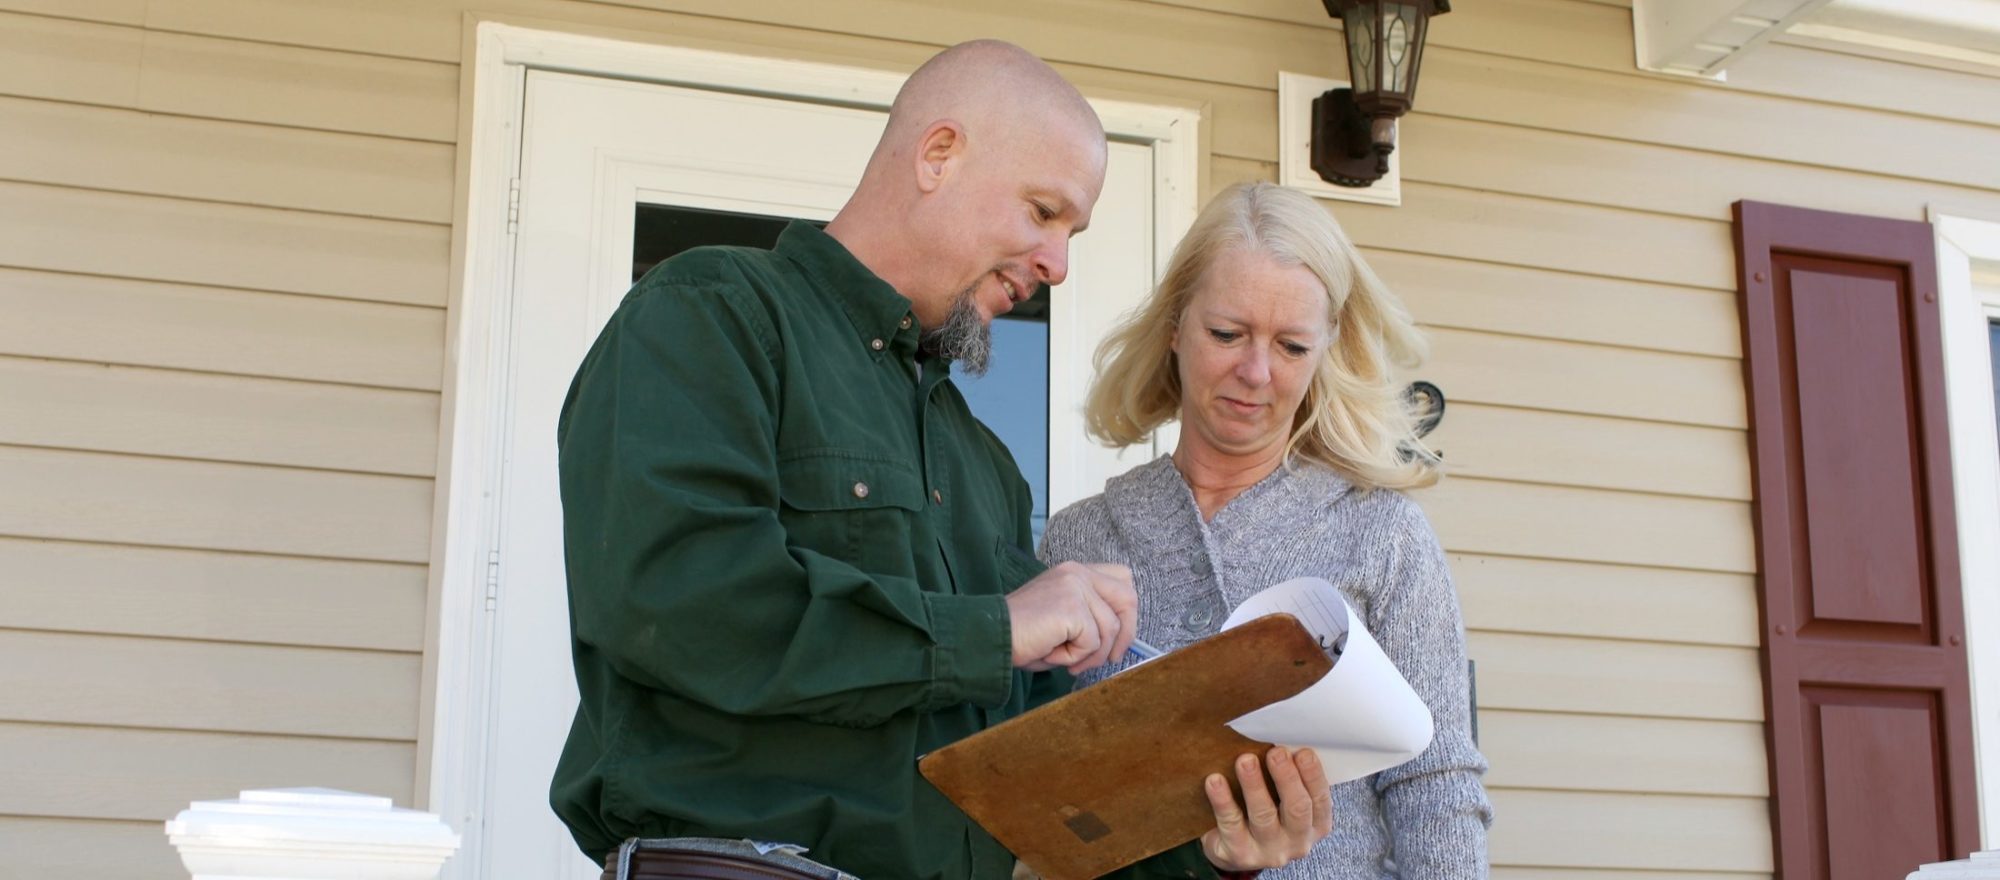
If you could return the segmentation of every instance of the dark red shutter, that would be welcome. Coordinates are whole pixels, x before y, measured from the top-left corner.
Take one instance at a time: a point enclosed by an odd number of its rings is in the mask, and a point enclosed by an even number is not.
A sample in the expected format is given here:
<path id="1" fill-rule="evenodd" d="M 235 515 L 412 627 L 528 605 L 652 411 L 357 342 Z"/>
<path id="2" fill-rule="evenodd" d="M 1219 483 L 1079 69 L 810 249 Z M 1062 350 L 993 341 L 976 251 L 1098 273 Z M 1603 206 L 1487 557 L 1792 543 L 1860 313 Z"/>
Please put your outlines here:
<path id="1" fill-rule="evenodd" d="M 1926 224 L 1746 202 L 1735 205 L 1747 381 L 1751 408 L 1774 832 L 1780 875 L 1788 880 L 1897 880 L 1920 864 L 1964 857 L 1978 846 L 1967 663 L 1947 439 L 1933 232 Z"/>

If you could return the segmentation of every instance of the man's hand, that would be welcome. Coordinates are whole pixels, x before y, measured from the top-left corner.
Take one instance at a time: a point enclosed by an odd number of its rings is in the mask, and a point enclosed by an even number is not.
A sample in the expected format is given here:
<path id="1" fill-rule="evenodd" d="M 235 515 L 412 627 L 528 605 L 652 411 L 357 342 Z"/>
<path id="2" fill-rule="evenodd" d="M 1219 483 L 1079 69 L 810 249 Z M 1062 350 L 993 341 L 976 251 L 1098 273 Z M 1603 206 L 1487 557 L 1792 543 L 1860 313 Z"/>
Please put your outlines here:
<path id="1" fill-rule="evenodd" d="M 1051 568 L 1006 596 L 1011 622 L 1013 646 L 1012 665 L 1037 672 L 1062 666 L 1075 675 L 1123 654 L 1136 634 L 1137 601 L 1129 568 L 1119 565 L 1066 562 Z"/>
<path id="2" fill-rule="evenodd" d="M 1277 746 L 1267 756 L 1271 779 L 1277 788 L 1278 802 L 1274 803 L 1255 755 L 1244 754 L 1236 761 L 1236 772 L 1245 800 L 1240 809 L 1228 784 L 1221 774 L 1210 774 L 1204 787 L 1217 821 L 1217 827 L 1203 835 L 1201 842 L 1204 855 L 1221 871 L 1245 871 L 1280 867 L 1306 855 L 1316 843 L 1331 832 L 1333 824 L 1330 788 L 1316 753 L 1308 747 L 1292 752 Z"/>

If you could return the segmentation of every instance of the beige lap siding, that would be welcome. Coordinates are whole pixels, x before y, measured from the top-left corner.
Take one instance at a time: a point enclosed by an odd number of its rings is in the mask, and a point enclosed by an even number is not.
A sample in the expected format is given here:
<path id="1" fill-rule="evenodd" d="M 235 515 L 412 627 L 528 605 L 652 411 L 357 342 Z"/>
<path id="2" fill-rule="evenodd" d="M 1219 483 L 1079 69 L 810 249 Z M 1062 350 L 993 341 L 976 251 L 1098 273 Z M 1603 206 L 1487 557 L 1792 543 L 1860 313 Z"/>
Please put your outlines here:
<path id="1" fill-rule="evenodd" d="M 413 799 L 424 787 L 415 776 L 439 399 L 443 378 L 465 13 L 657 43 L 905 71 L 949 41 L 998 35 L 1046 56 L 1093 95 L 1203 108 L 1204 190 L 1275 175 L 1277 70 L 1340 76 L 1338 32 L 1314 3 L 1289 0 L 956 0 L 918 5 L 902 0 L 424 0 L 0 0 L 0 392 L 0 657 L 36 666 L 0 690 L 0 859 L 11 872 L 69 864 L 84 845 L 126 877 L 180 876 L 157 824 L 183 801 L 254 785 L 321 783 Z M 1739 197 L 1918 220 L 1932 201 L 2000 215 L 2000 79 L 1777 44 L 1758 49 L 1715 85 L 1633 71 L 1629 9 L 1616 0 L 1489 0 L 1440 18 L 1402 150 L 1405 205 L 1332 207 L 1432 335 L 1436 356 L 1418 375 L 1440 383 L 1453 405 L 1435 440 L 1461 476 L 1421 498 L 1450 553 L 1480 671 L 1481 719 L 1498 817 L 1492 838 L 1496 878 L 1746 880 L 1772 870 L 1762 741 L 1748 463 L 1728 208 Z"/>
<path id="2" fill-rule="evenodd" d="M 319 784 L 414 800 L 428 550 L 442 375 L 457 67 L 154 31 L 64 18 L 0 12 L 0 315 L 0 593 L 0 874 L 31 876 L 88 861 L 134 878 L 185 877 L 159 825 L 192 799 L 226 797 L 240 788 Z M 67 3 L 37 11 L 84 17 L 117 13 L 121 4 Z"/>

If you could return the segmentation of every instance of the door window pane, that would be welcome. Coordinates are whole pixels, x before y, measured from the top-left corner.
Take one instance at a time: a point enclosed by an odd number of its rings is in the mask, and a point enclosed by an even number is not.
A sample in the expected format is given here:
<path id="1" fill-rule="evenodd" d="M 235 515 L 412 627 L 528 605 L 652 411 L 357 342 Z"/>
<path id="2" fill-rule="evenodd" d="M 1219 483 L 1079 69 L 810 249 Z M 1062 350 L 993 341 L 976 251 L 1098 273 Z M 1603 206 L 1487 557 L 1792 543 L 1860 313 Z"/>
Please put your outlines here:
<path id="1" fill-rule="evenodd" d="M 1034 501 L 1032 527 L 1038 545 L 1047 515 L 1049 471 L 1048 428 L 1049 396 L 1049 288 L 1043 285 L 1033 297 L 993 323 L 993 352 L 988 373 L 979 379 L 960 374 L 953 377 L 973 412 L 1005 442 L 1031 487 Z M 657 264 L 682 251 L 701 245 L 726 245 L 771 248 L 790 218 L 642 203 L 636 207 L 632 278 L 636 281 Z"/>
<path id="2" fill-rule="evenodd" d="M 987 373 L 978 379 L 962 374 L 953 377 L 974 413 L 1003 440 L 1028 481 L 1034 498 L 1031 525 L 1035 544 L 1039 546 L 1048 513 L 1049 435 L 1049 326 L 1047 322 L 1047 286 L 1043 286 L 1032 299 L 992 322 L 993 351 Z"/>
<path id="3" fill-rule="evenodd" d="M 1993 386 L 1995 395 L 1996 429 L 2000 429 L 2000 320 L 1989 321 L 1989 349 L 1992 366 Z"/>
<path id="4" fill-rule="evenodd" d="M 633 278 L 635 282 L 656 264 L 693 247 L 709 245 L 743 246 L 770 249 L 791 218 L 663 205 L 639 204 L 635 213 Z M 814 221 L 814 225 L 824 229 L 825 222 Z"/>

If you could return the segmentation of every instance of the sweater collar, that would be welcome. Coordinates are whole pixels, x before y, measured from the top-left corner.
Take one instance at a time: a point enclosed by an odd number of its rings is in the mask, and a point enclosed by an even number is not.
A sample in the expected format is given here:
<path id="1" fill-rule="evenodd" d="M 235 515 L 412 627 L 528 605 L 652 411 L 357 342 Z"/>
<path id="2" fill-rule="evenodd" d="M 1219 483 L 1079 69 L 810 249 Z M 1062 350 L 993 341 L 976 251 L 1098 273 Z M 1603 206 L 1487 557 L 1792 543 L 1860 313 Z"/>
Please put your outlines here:
<path id="1" fill-rule="evenodd" d="M 1163 455 L 1108 481 L 1105 494 L 1114 521 L 1136 544 L 1158 550 L 1184 546 L 1188 535 L 1199 535 L 1209 531 L 1225 531 L 1241 521 L 1262 522 L 1261 512 L 1272 508 L 1299 511 L 1325 508 L 1353 489 L 1352 483 L 1329 467 L 1293 458 L 1229 501 L 1211 522 L 1203 522 L 1190 486 L 1172 462 L 1171 455 Z"/>

